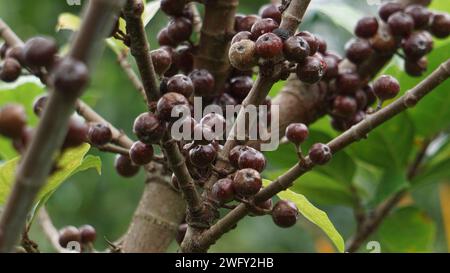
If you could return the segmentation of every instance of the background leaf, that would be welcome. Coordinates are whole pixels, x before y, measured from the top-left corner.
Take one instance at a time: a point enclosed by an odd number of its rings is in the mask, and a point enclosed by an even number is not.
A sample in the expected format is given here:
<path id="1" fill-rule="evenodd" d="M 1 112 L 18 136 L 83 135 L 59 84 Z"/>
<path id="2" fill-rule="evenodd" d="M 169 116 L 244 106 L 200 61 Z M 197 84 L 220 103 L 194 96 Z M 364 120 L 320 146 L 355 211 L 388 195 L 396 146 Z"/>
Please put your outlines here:
<path id="1" fill-rule="evenodd" d="M 37 196 L 37 201 L 39 201 L 49 193 L 55 191 L 63 182 L 76 173 L 90 168 L 95 168 L 98 172 L 101 168 L 101 162 L 99 158 L 91 156 L 85 158 L 86 153 L 90 150 L 90 144 L 86 144 L 74 149 L 70 149 L 66 151 L 58 162 L 59 169 L 52 175 L 51 175 L 46 184 Z M 0 166 L 0 204 L 4 204 L 11 190 L 15 175 L 15 172 L 19 162 L 20 158 L 15 158 L 1 165 Z"/>
<path id="2" fill-rule="evenodd" d="M 301 214 L 308 220 L 313 223 L 317 226 L 324 231 L 340 252 L 344 252 L 345 248 L 344 241 L 342 237 L 331 222 L 328 217 L 326 213 L 317 208 L 307 200 L 305 196 L 293 192 L 289 190 L 277 194 L 281 199 L 290 200 L 296 204 Z M 264 186 L 268 186 L 271 182 L 267 180 L 264 180 Z"/>
<path id="3" fill-rule="evenodd" d="M 403 113 L 379 127 L 370 133 L 367 138 L 351 145 L 352 154 L 364 161 L 376 166 L 388 169 L 404 169 L 408 162 L 409 156 L 413 146 L 414 134 L 414 125 L 409 117 L 406 113 Z"/>
<path id="4" fill-rule="evenodd" d="M 381 244 L 382 251 L 397 252 L 429 252 L 435 237 L 436 227 L 434 223 L 426 214 L 416 207 L 405 207 L 397 210 L 391 215 L 387 217 L 380 227 L 380 228 L 377 234 Z"/>

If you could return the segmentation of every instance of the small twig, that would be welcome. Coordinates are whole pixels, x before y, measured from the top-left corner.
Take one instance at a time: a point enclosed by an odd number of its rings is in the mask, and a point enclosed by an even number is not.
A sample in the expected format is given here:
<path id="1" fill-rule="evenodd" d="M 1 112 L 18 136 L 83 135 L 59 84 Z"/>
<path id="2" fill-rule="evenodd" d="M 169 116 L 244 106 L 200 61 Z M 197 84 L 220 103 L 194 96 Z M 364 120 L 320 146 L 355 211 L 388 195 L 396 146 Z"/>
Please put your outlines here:
<path id="1" fill-rule="evenodd" d="M 96 147 L 96 148 L 101 151 L 108 152 L 116 154 L 121 154 L 127 156 L 129 155 L 129 149 L 123 148 L 123 147 L 112 144 L 105 144 L 107 145 Z"/>
<path id="2" fill-rule="evenodd" d="M 59 233 L 57 229 L 55 227 L 48 212 L 45 208 L 41 208 L 38 215 L 38 219 L 39 224 L 41 227 L 44 234 L 45 235 L 52 246 L 58 253 L 64 253 L 71 252 L 66 249 L 60 246 L 59 241 Z"/>
<path id="3" fill-rule="evenodd" d="M 145 102 L 147 97 L 145 90 L 140 79 L 139 78 L 133 70 L 130 63 L 128 62 L 127 57 L 127 52 L 123 52 L 118 55 L 118 61 L 120 65 L 135 88 L 137 90 L 138 90 L 141 95 L 144 99 Z"/>
<path id="4" fill-rule="evenodd" d="M 157 78 L 150 53 L 150 48 L 141 15 L 143 3 L 142 0 L 127 0 L 124 10 L 125 19 L 127 24 L 127 33 L 130 37 L 131 44 L 130 47 L 131 53 L 134 57 L 138 66 L 149 107 L 151 102 L 156 102 L 159 98 L 160 95 Z"/>

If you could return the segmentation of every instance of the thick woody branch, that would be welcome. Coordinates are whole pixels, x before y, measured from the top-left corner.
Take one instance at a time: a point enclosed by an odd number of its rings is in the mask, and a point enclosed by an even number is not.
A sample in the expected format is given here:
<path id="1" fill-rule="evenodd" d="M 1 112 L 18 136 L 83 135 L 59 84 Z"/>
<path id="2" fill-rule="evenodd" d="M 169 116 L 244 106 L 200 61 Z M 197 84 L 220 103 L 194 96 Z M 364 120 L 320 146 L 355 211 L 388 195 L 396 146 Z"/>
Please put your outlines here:
<path id="1" fill-rule="evenodd" d="M 370 132 L 380 125 L 407 109 L 413 107 L 425 96 L 450 77 L 450 59 L 444 63 L 428 77 L 412 89 L 407 92 L 401 97 L 388 106 L 369 116 L 364 120 L 330 142 L 328 144 L 333 154 L 362 139 Z M 257 203 L 269 199 L 278 193 L 285 190 L 291 186 L 294 181 L 314 167 L 314 165 L 307 157 L 306 163 L 302 164 L 298 163 L 285 173 L 272 182 L 269 186 L 260 191 L 253 199 Z M 241 204 L 220 220 L 208 230 L 203 233 L 197 244 L 201 247 L 206 248 L 217 240 L 221 235 L 230 230 L 237 224 L 237 222 L 247 215 L 248 210 L 245 204 Z M 392 205 L 388 202 L 379 213 L 383 214 L 387 213 Z"/>
<path id="2" fill-rule="evenodd" d="M 236 144 L 235 133 L 240 126 L 246 122 L 245 106 L 254 105 L 256 106 L 261 104 L 267 96 L 274 83 L 278 80 L 282 68 L 282 64 L 275 64 L 268 70 L 262 68 L 252 88 L 242 104 L 242 107 L 231 130 L 223 149 L 220 154 L 218 162 L 216 164 L 216 168 L 219 169 L 226 167 L 228 163 L 222 159 L 227 158 L 230 151 Z M 294 33 L 302 19 L 311 0 L 292 0 L 285 13 L 289 14 L 288 16 L 284 15 L 281 25 L 292 34 Z M 203 230 L 194 229 L 190 227 L 187 233 L 181 248 L 183 252 L 202 252 L 208 250 L 209 244 L 202 245 L 198 243 L 197 237 L 202 237 Z M 218 178 L 218 174 L 213 174 L 205 185 L 205 193 L 206 195 Z M 293 21 L 292 16 L 297 19 Z"/>
<path id="3" fill-rule="evenodd" d="M 143 85 L 148 102 L 148 103 L 157 101 L 160 94 L 158 86 L 157 78 L 152 61 L 150 53 L 150 48 L 141 15 L 144 8 L 142 0 L 127 0 L 124 10 L 125 19 L 127 24 L 127 33 L 129 34 L 131 43 L 130 47 L 131 53 L 134 57 L 138 66 L 140 72 Z"/>
<path id="4" fill-rule="evenodd" d="M 44 110 L 43 115 L 31 144 L 25 153 L 18 169 L 14 185 L 0 222 L 0 252 L 9 252 L 16 243 L 25 224 L 27 215 L 31 208 L 37 194 L 45 182 L 50 171 L 53 160 L 53 156 L 63 142 L 67 129 L 69 119 L 74 110 L 77 97 L 73 96 L 68 96 L 59 91 L 55 91 L 50 94 L 49 100 Z M 94 0 L 89 2 L 87 10 L 81 28 L 74 41 L 69 56 L 72 58 L 90 65 L 95 57 L 99 55 L 99 48 L 107 34 L 112 29 L 113 17 L 118 13 L 123 1 L 99 0 Z"/>
<path id="5" fill-rule="evenodd" d="M 228 58 L 228 54 L 231 38 L 234 31 L 235 15 L 239 0 L 216 0 L 214 1 L 205 1 L 205 13 L 198 50 L 198 52 L 195 57 L 195 67 L 208 70 L 215 77 L 215 88 L 211 92 L 209 97 L 213 97 L 222 92 L 223 86 L 229 73 L 230 65 Z"/>
<path id="6" fill-rule="evenodd" d="M 312 0 L 302 0 L 300 1 L 291 1 L 291 2 L 288 7 L 283 13 L 282 17 L 282 21 L 279 27 L 288 31 L 289 35 L 293 35 L 297 29 L 297 28 L 301 23 L 305 13 L 311 1 Z"/>

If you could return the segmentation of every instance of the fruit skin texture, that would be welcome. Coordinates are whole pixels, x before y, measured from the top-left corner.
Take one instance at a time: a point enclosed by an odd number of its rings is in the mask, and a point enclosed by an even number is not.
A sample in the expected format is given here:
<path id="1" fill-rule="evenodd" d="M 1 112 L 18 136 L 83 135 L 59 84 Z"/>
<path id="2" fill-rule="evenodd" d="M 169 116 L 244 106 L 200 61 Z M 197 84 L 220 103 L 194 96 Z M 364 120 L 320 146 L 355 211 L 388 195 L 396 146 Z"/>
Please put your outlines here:
<path id="1" fill-rule="evenodd" d="M 292 61 L 299 63 L 304 61 L 309 55 L 310 53 L 310 48 L 308 43 L 306 40 L 299 36 L 292 36 L 285 41 L 283 46 L 284 56 L 285 56 L 287 60 Z"/>
<path id="2" fill-rule="evenodd" d="M 138 165 L 145 165 L 151 162 L 153 158 L 154 154 L 154 151 L 152 145 L 148 145 L 142 142 L 138 141 L 134 143 L 130 149 L 129 153 L 131 161 L 135 164 Z"/>
<path id="3" fill-rule="evenodd" d="M 332 157 L 331 149 L 326 145 L 321 143 L 316 143 L 310 148 L 309 155 L 310 160 L 315 164 L 320 165 L 324 165 L 330 161 Z"/>
<path id="4" fill-rule="evenodd" d="M 115 161 L 115 167 L 117 172 L 120 176 L 128 178 L 131 177 L 135 176 L 139 171 L 140 167 L 134 164 L 133 163 L 129 157 L 124 155 L 117 155 Z"/>
<path id="5" fill-rule="evenodd" d="M 194 85 L 195 95 L 200 96 L 208 96 L 212 91 L 215 85 L 215 80 L 211 73 L 204 69 L 196 69 L 189 74 L 189 77 Z"/>
<path id="6" fill-rule="evenodd" d="M 235 21 L 235 29 L 237 32 L 244 31 L 251 31 L 251 29 L 252 27 L 259 18 L 258 16 L 254 15 L 248 15 Z"/>
<path id="7" fill-rule="evenodd" d="M 419 29 L 427 26 L 429 23 L 432 14 L 426 7 L 419 5 L 410 5 L 405 8 L 405 12 L 413 18 L 415 25 L 415 29 Z"/>
<path id="8" fill-rule="evenodd" d="M 256 21 L 253 25 L 251 29 L 252 37 L 253 41 L 257 39 L 264 34 L 272 32 L 273 30 L 278 28 L 278 23 L 274 20 L 270 18 L 264 18 Z"/>
<path id="9" fill-rule="evenodd" d="M 397 41 L 395 37 L 391 34 L 388 27 L 379 27 L 378 33 L 373 37 L 370 40 L 370 41 L 372 48 L 380 54 L 387 55 L 395 53 L 397 49 Z"/>
<path id="10" fill-rule="evenodd" d="M 431 32 L 435 37 L 440 38 L 445 38 L 449 36 L 450 34 L 450 15 L 448 14 L 434 14 L 432 18 L 430 28 Z"/>
<path id="11" fill-rule="evenodd" d="M 189 159 L 191 163 L 195 166 L 199 168 L 205 168 L 212 164 L 216 158 L 217 156 L 217 152 L 213 145 L 209 144 L 210 145 L 199 145 L 193 148 L 189 151 Z"/>
<path id="12" fill-rule="evenodd" d="M 163 75 L 170 67 L 172 63 L 172 57 L 170 53 L 165 49 L 162 48 L 151 51 L 151 57 L 152 61 L 156 74 L 161 75 Z"/>
<path id="13" fill-rule="evenodd" d="M 403 12 L 397 12 L 390 16 L 388 20 L 388 24 L 393 35 L 396 36 L 402 37 L 406 37 L 411 34 L 414 28 L 414 22 L 413 18 L 409 15 Z"/>
<path id="14" fill-rule="evenodd" d="M 161 3 L 161 10 L 168 15 L 173 16 L 177 16 L 182 15 L 183 11 L 186 1 L 184 0 L 162 0 Z"/>
<path id="15" fill-rule="evenodd" d="M 354 73 L 350 72 L 346 73 L 343 73 L 338 76 L 336 83 L 339 93 L 344 94 L 353 94 L 359 89 L 361 82 L 361 81 L 358 75 Z"/>
<path id="16" fill-rule="evenodd" d="M 233 180 L 233 187 L 235 192 L 240 195 L 244 197 L 249 197 L 258 193 L 262 186 L 262 180 L 259 172 L 253 169 L 244 169 L 237 171 Z"/>
<path id="17" fill-rule="evenodd" d="M 356 64 L 359 64 L 365 61 L 372 55 L 373 51 L 373 50 L 370 44 L 367 40 L 359 39 L 354 39 L 349 42 L 346 46 L 346 55 L 348 59 L 352 62 Z"/>
<path id="18" fill-rule="evenodd" d="M 265 59 L 271 59 L 276 57 L 282 55 L 283 49 L 283 42 L 280 37 L 279 38 L 276 34 L 270 33 L 266 33 L 259 37 L 255 43 L 256 47 L 256 54 Z"/>
<path id="19" fill-rule="evenodd" d="M 310 56 L 312 56 L 318 51 L 319 47 L 319 42 L 316 36 L 313 34 L 307 31 L 302 31 L 295 35 L 301 37 L 305 40 L 306 40 L 309 45 L 310 49 Z"/>
<path id="20" fill-rule="evenodd" d="M 134 123 L 133 129 L 134 133 L 138 138 L 141 141 L 146 144 L 157 144 L 162 138 L 164 134 L 165 130 L 165 126 L 157 116 L 151 113 L 144 113 L 137 117 Z"/>
<path id="21" fill-rule="evenodd" d="M 189 39 L 192 33 L 193 28 L 192 23 L 189 19 L 182 17 L 176 17 L 171 21 L 167 27 L 167 33 L 171 40 L 177 44 L 187 40 Z"/>
<path id="22" fill-rule="evenodd" d="M 167 122 L 175 121 L 180 117 L 176 116 L 172 117 L 172 111 L 174 110 L 180 113 L 180 111 L 190 111 L 189 107 L 189 103 L 187 99 L 182 95 L 178 93 L 172 92 L 164 95 L 160 98 L 157 104 L 157 109 L 158 115 L 160 119 Z"/>
<path id="23" fill-rule="evenodd" d="M 230 47 L 229 54 L 229 59 L 232 66 L 237 69 L 243 71 L 251 70 L 257 64 L 257 60 L 256 47 L 255 42 L 248 40 L 242 40 L 235 43 Z"/>
<path id="24" fill-rule="evenodd" d="M 393 2 L 389 2 L 387 3 L 382 5 L 379 10 L 379 15 L 382 20 L 386 22 L 388 22 L 389 17 L 393 14 L 395 13 L 403 10 L 402 6 L 398 3 Z"/>
<path id="25" fill-rule="evenodd" d="M 90 225 L 84 225 L 79 228 L 79 229 L 81 237 L 81 243 L 85 244 L 94 242 L 96 238 L 96 232 L 95 228 Z"/>
<path id="26" fill-rule="evenodd" d="M 188 77 L 182 74 L 178 74 L 170 78 L 168 82 L 167 83 L 167 91 L 168 93 L 173 92 L 181 94 L 187 98 L 188 98 L 193 94 L 194 90 L 194 85 L 191 79 Z"/>
<path id="27" fill-rule="evenodd" d="M 55 69 L 54 78 L 53 80 L 56 91 L 62 92 L 66 95 L 71 96 L 79 96 L 84 88 L 85 88 L 89 81 L 89 72 L 87 67 L 84 63 L 69 57 L 64 59 L 59 63 Z"/>
<path id="28" fill-rule="evenodd" d="M 393 77 L 388 75 L 385 75 L 381 76 L 374 82 L 373 87 L 375 94 L 379 99 L 383 101 L 386 100 L 396 97 L 400 90 L 400 85 L 398 81 Z"/>
<path id="29" fill-rule="evenodd" d="M 252 35 L 251 32 L 247 31 L 241 31 L 234 35 L 232 40 L 231 43 L 232 44 L 239 42 L 243 40 L 250 40 Z"/>
<path id="30" fill-rule="evenodd" d="M 278 6 L 273 4 L 265 4 L 267 5 L 262 6 L 259 11 L 259 15 L 263 18 L 270 18 L 277 22 L 279 24 L 281 23 L 282 15 L 278 8 Z"/>
<path id="31" fill-rule="evenodd" d="M 36 67 L 47 66 L 51 65 L 54 59 L 54 55 L 58 52 L 58 48 L 55 40 L 51 38 L 41 37 L 35 37 L 26 41 L 24 48 L 24 59 L 27 64 L 32 67 Z"/>
<path id="32" fill-rule="evenodd" d="M 355 114 L 358 108 L 358 106 L 357 102 L 353 97 L 345 96 L 337 96 L 334 100 L 332 114 L 339 117 L 344 118 L 348 118 Z"/>
<path id="33" fill-rule="evenodd" d="M 81 235 L 80 230 L 73 226 L 68 226 L 66 227 L 65 227 L 59 231 L 59 243 L 61 246 L 62 247 L 66 248 L 70 242 L 76 242 L 80 243 L 81 241 Z"/>
<path id="34" fill-rule="evenodd" d="M 272 218 L 275 224 L 280 227 L 284 228 L 288 228 L 291 227 L 296 224 L 299 214 L 298 208 L 296 206 L 293 202 L 284 200 L 279 200 L 275 205 L 272 211 Z"/>
<path id="35" fill-rule="evenodd" d="M 45 95 L 41 96 L 36 99 L 35 100 L 33 104 L 33 112 L 34 112 L 36 116 L 40 116 L 43 111 L 45 106 L 48 99 L 49 98 Z"/>
<path id="36" fill-rule="evenodd" d="M 428 59 L 425 57 L 424 57 L 419 60 L 415 61 L 407 60 L 405 60 L 405 72 L 409 75 L 414 77 L 418 77 L 422 76 L 425 71 L 427 70 L 428 64 Z"/>
<path id="37" fill-rule="evenodd" d="M 378 30 L 379 26 L 378 20 L 374 17 L 364 17 L 358 21 L 356 26 L 355 29 L 355 35 L 361 38 L 365 38 L 367 39 L 372 37 L 375 36 Z"/>
<path id="38" fill-rule="evenodd" d="M 15 59 L 11 58 L 7 58 L 4 62 L 0 74 L 0 78 L 2 81 L 9 82 L 13 82 L 17 80 L 21 74 L 21 66 L 19 62 Z"/>
<path id="39" fill-rule="evenodd" d="M 294 123 L 289 125 L 286 129 L 285 135 L 289 141 L 297 145 L 301 144 L 302 143 L 307 139 L 309 135 L 309 131 L 308 128 L 305 124 L 301 123 Z"/>
<path id="40" fill-rule="evenodd" d="M 217 181 L 213 186 L 211 190 L 211 193 L 213 197 L 214 198 L 222 204 L 230 202 L 234 199 L 234 195 L 233 180 L 229 178 L 225 178 Z"/>
<path id="41" fill-rule="evenodd" d="M 248 149 L 248 150 L 241 153 L 238 160 L 238 165 L 239 169 L 243 169 L 250 168 L 255 170 L 261 173 L 265 168 L 266 166 L 266 160 L 263 154 L 255 149 Z"/>
<path id="42" fill-rule="evenodd" d="M 302 81 L 306 83 L 313 84 L 321 80 L 324 75 L 326 72 L 326 63 L 322 60 L 316 57 L 307 57 L 305 61 L 297 66 L 297 77 Z"/>
<path id="43" fill-rule="evenodd" d="M 229 160 L 231 165 L 236 168 L 240 167 L 239 166 L 238 161 L 241 154 L 246 151 L 253 149 L 252 147 L 242 145 L 238 145 L 231 149 L 231 150 L 228 157 Z"/>
<path id="44" fill-rule="evenodd" d="M 22 105 L 14 104 L 8 104 L 0 109 L 0 134 L 12 139 L 16 139 L 21 137 L 23 131 L 26 126 L 27 120 L 25 109 Z"/>
<path id="45" fill-rule="evenodd" d="M 239 100 L 243 100 L 247 96 L 251 89 L 253 85 L 253 81 L 251 77 L 245 76 L 239 76 L 241 77 L 236 77 L 231 79 L 230 82 L 230 86 L 229 91 L 233 97 Z"/>
<path id="46" fill-rule="evenodd" d="M 112 141 L 112 133 L 110 129 L 107 125 L 99 123 L 90 127 L 88 133 L 88 139 L 90 143 L 96 146 L 102 146 Z"/>
<path id="47" fill-rule="evenodd" d="M 416 32 L 412 34 L 406 39 L 403 42 L 402 47 L 404 52 L 407 59 L 412 61 L 421 59 L 424 56 L 432 51 L 433 47 L 433 40 L 430 34 L 424 30 L 420 32 Z"/>
<path id="48" fill-rule="evenodd" d="M 89 129 L 85 122 L 77 118 L 72 117 L 69 121 L 68 131 L 67 132 L 65 140 L 63 145 L 63 149 L 66 148 L 77 147 L 79 146 L 88 140 L 87 137 Z"/>

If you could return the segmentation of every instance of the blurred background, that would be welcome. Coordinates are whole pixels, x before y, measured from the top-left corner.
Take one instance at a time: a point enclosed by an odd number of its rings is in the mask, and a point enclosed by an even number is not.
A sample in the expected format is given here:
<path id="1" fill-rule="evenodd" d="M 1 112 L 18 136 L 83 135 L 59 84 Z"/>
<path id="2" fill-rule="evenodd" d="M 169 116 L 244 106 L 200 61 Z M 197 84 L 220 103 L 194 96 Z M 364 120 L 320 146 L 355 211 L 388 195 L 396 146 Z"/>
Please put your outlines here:
<path id="1" fill-rule="evenodd" d="M 95 246 L 99 249 L 104 249 L 107 245 L 104 237 L 112 242 L 125 232 L 138 202 L 143 188 L 144 175 L 142 171 L 139 176 L 129 179 L 123 179 L 117 175 L 113 167 L 114 156 L 109 154 L 100 154 L 93 149 L 89 152 L 102 158 L 102 174 L 98 175 L 94 170 L 79 173 L 61 186 L 49 201 L 47 208 L 58 228 L 68 225 L 76 225 L 90 224 L 97 228 L 98 238 Z M 294 228 L 282 229 L 276 227 L 269 216 L 253 218 L 248 217 L 239 224 L 238 228 L 227 234 L 212 247 L 212 252 L 331 252 L 335 251 L 332 245 L 321 231 L 302 218 Z M 131 135 L 132 122 L 137 115 L 146 110 L 139 94 L 135 90 L 117 63 L 116 56 L 111 50 L 107 49 L 96 70 L 91 87 L 85 96 L 86 101 L 111 122 Z M 308 13 L 302 28 L 321 35 L 326 38 L 329 48 L 342 54 L 345 42 L 352 36 L 349 31 L 361 16 L 376 13 L 377 7 L 369 5 L 366 1 L 342 0 L 315 0 L 312 8 Z M 42 34 L 56 37 L 61 45 L 65 45 L 70 37 L 70 32 L 55 33 L 58 15 L 64 12 L 79 14 L 80 7 L 70 6 L 64 1 L 45 0 L 35 1 L 9 1 L 1 0 L 0 5 L 0 16 L 24 39 L 38 34 Z M 447 252 L 447 247 L 439 193 L 439 184 L 430 184 L 413 193 L 414 202 L 426 213 L 426 219 L 433 222 L 433 226 L 427 226 L 427 234 L 430 238 L 426 248 L 418 251 Z M 339 232 L 346 240 L 354 231 L 355 225 L 351 208 L 341 204 L 330 205 L 325 202 L 314 202 L 317 206 L 326 211 Z M 148 34 L 152 48 L 156 48 L 155 39 L 158 30 L 166 24 L 168 18 L 159 11 L 147 28 Z M 238 11 L 242 13 L 257 13 L 260 6 L 269 2 L 261 0 L 242 0 Z M 30 237 L 37 241 L 43 251 L 53 251 L 44 238 L 38 225 L 34 225 Z M 178 249 L 174 244 L 169 251 L 174 252 Z"/>

